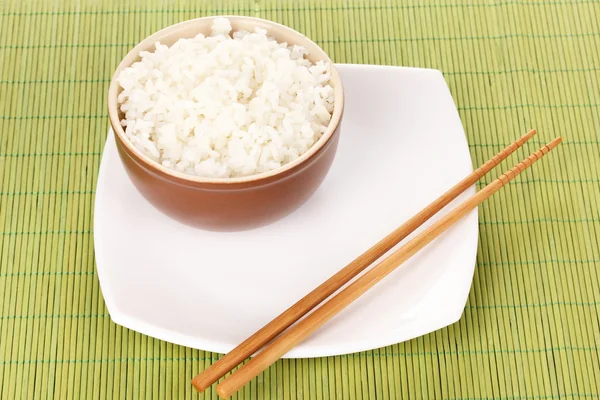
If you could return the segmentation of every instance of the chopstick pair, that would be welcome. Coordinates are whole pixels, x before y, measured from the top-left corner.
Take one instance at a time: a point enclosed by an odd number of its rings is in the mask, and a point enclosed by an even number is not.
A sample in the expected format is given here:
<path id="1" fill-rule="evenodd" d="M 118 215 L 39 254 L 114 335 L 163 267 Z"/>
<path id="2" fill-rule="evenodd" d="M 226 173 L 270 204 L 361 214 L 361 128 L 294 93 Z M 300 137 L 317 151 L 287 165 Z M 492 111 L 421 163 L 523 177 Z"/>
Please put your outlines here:
<path id="1" fill-rule="evenodd" d="M 223 398 L 229 397 L 321 326 L 446 230 L 455 223 L 555 147 L 562 141 L 561 137 L 556 138 L 479 191 L 391 254 L 299 322 L 298 321 L 382 256 L 421 225 L 505 159 L 534 135 L 537 131 L 531 130 L 484 164 L 368 250 L 262 328 L 200 374 L 193 379 L 192 383 L 199 392 L 203 391 L 247 358 L 266 345 L 264 349 L 217 386 L 217 393 Z"/>

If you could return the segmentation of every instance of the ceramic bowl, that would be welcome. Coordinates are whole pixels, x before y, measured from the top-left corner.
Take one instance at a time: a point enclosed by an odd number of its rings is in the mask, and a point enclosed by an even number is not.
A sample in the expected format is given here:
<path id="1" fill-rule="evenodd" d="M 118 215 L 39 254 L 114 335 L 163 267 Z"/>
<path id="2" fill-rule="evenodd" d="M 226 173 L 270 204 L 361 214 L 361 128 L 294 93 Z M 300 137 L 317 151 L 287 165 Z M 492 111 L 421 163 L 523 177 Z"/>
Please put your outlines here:
<path id="1" fill-rule="evenodd" d="M 183 223 L 204 229 L 217 230 L 243 230 L 265 225 L 282 218 L 306 202 L 322 183 L 332 164 L 337 148 L 344 105 L 344 92 L 338 72 L 328 56 L 322 49 L 304 35 L 277 23 L 253 17 L 227 16 L 234 31 L 241 30 L 253 31 L 256 27 L 262 28 L 279 42 L 304 46 L 310 54 L 306 57 L 312 62 L 325 61 L 331 65 L 331 84 L 334 88 L 335 101 L 333 115 L 327 130 L 309 150 L 294 161 L 272 171 L 245 177 L 227 178 L 207 178 L 189 175 L 166 168 L 148 157 L 134 147 L 127 137 L 120 123 L 124 116 L 119 109 L 118 96 L 121 91 L 117 78 L 122 70 L 140 60 L 140 51 L 152 51 L 157 41 L 170 46 L 181 38 L 191 38 L 200 33 L 209 34 L 214 17 L 199 18 L 172 25 L 146 38 L 126 55 L 114 73 L 108 93 L 108 111 L 120 157 L 132 182 L 147 200 L 162 212 Z"/>

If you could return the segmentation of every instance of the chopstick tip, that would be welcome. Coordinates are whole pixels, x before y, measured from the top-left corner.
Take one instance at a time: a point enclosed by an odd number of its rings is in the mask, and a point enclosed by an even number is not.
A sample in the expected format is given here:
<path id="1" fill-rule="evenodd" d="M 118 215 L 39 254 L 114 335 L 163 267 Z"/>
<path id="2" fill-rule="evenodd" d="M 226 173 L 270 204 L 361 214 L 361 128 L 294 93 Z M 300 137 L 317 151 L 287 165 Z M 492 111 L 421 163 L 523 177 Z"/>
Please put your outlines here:
<path id="1" fill-rule="evenodd" d="M 200 380 L 200 375 L 199 375 L 195 377 L 191 382 L 194 388 L 200 393 L 202 393 L 206 388 L 202 383 Z"/>
<path id="2" fill-rule="evenodd" d="M 224 388 L 219 385 L 217 385 L 216 390 L 217 393 L 221 399 L 227 399 L 229 396 L 228 392 L 227 394 Z"/>
<path id="3" fill-rule="evenodd" d="M 559 136 L 555 138 L 547 144 L 546 144 L 545 148 L 549 149 L 547 150 L 549 151 L 553 149 L 559 145 L 562 141 L 562 137 Z"/>
<path id="4" fill-rule="evenodd" d="M 534 136 L 538 132 L 534 129 L 531 129 L 519 139 L 516 143 L 519 143 L 519 146 L 523 144 Z"/>

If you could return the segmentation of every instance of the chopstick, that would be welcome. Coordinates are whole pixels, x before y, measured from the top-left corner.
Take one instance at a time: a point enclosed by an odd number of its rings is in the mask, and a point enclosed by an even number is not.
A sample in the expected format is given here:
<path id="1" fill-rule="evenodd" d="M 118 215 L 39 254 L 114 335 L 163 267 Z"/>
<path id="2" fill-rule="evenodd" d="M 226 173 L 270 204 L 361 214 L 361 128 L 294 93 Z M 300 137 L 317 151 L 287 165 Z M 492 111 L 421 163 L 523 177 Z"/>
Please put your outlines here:
<path id="1" fill-rule="evenodd" d="M 203 391 L 282 332 L 289 327 L 330 296 L 396 245 L 459 195 L 474 184 L 481 178 L 536 134 L 536 130 L 531 130 L 501 151 L 427 206 L 342 269 L 239 345 L 231 351 L 194 378 L 192 384 L 199 392 Z"/>
<path id="2" fill-rule="evenodd" d="M 448 229 L 455 223 L 521 173 L 559 144 L 563 139 L 557 137 L 496 179 L 434 223 L 353 282 L 321 306 L 269 344 L 257 355 L 233 373 L 217 386 L 217 393 L 223 398 L 227 398 L 276 361 L 282 356 L 346 307 L 428 244 Z"/>

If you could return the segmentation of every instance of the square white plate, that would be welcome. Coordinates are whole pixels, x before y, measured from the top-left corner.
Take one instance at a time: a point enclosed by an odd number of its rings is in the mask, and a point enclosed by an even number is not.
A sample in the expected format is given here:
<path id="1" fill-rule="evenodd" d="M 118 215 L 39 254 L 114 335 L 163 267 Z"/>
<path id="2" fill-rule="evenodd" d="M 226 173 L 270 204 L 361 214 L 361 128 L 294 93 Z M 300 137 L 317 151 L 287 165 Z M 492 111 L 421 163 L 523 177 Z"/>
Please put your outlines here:
<path id="1" fill-rule="evenodd" d="M 98 275 L 110 315 L 116 323 L 151 336 L 190 347 L 223 353 L 227 352 L 472 171 L 466 138 L 452 97 L 441 73 L 435 70 L 359 65 L 338 65 L 346 93 L 346 104 L 339 149 L 331 171 L 317 193 L 295 213 L 271 225 L 250 231 L 221 233 L 198 230 L 178 223 L 159 212 L 140 195 L 129 180 L 118 156 L 112 132 L 108 136 L 99 174 L 95 207 L 94 236 Z M 315 357 L 357 352 L 404 341 L 449 325 L 460 318 L 471 286 L 477 248 L 478 222 L 476 210 L 435 241 L 289 353 L 286 357 Z M 455 201 L 460 201 L 475 191 L 474 187 Z"/>

